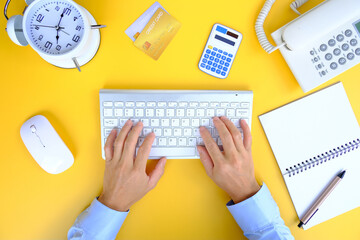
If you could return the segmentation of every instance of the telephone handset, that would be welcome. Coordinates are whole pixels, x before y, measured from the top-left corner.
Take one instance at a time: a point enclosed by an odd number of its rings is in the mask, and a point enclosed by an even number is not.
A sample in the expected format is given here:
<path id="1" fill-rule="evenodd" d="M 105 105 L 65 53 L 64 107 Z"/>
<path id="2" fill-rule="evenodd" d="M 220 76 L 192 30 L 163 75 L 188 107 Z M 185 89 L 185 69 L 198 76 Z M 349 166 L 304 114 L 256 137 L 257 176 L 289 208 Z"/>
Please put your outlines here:
<path id="1" fill-rule="evenodd" d="M 261 46 L 269 53 L 279 49 L 294 75 L 305 93 L 354 66 L 360 63 L 360 0 L 328 0 L 323 2 L 317 6 L 271 34 L 277 46 L 273 46 L 268 40 L 263 29 L 263 24 L 275 0 L 267 0 L 257 20 L 255 28 Z M 299 12 L 295 9 L 309 0 L 298 0 L 292 3 L 291 7 L 297 12 Z"/>

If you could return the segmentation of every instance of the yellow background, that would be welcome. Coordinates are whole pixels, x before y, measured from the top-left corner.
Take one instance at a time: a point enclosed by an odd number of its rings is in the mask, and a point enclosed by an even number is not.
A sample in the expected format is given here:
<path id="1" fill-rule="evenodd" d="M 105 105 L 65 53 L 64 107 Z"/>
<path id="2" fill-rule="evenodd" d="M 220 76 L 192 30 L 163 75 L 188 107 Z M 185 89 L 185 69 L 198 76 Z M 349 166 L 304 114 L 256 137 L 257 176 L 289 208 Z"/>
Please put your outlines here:
<path id="1" fill-rule="evenodd" d="M 298 219 L 273 154 L 257 117 L 261 114 L 305 95 L 300 88 L 279 52 L 269 55 L 259 46 L 254 30 L 254 22 L 265 0 L 225 0 L 221 1 L 205 0 L 160 1 L 166 10 L 182 23 L 182 27 L 159 60 L 155 61 L 134 47 L 131 40 L 124 33 L 125 29 L 152 4 L 154 0 L 112 1 L 78 0 L 77 2 L 89 10 L 98 22 L 109 26 L 101 31 L 101 45 L 96 57 L 79 72 L 75 70 L 65 70 L 54 67 L 43 60 L 29 47 L 21 47 L 12 43 L 4 30 L 6 23 L 4 18 L 0 16 L 0 51 L 1 85 L 0 104 L 1 114 L 0 219 L 0 239 L 65 239 L 68 231 L 77 216 L 101 192 L 104 167 L 104 162 L 101 158 L 98 91 L 103 88 L 128 89 L 222 89 L 254 91 L 254 108 L 252 129 L 253 139 L 253 155 L 258 181 L 267 183 L 281 211 L 281 215 L 296 239 L 360 239 L 360 229 L 357 225 L 360 209 L 356 209 L 306 231 L 297 228 Z M 167 163 L 165 174 L 155 189 L 134 205 L 118 235 L 118 239 L 244 239 L 242 232 L 224 205 L 230 198 L 208 178 L 199 160 L 172 160 Z M 60 175 L 50 175 L 38 166 L 23 144 L 19 132 L 21 125 L 29 118 L 37 114 L 43 114 L 48 118 L 75 156 L 75 163 L 70 169 Z M 244 38 L 228 78 L 223 80 L 209 76 L 198 70 L 197 65 L 213 23 L 220 23 L 233 28 L 243 33 Z M 338 81 L 343 82 L 356 115 L 360 120 L 359 65 L 323 85 L 319 89 Z M 289 7 L 290 1 L 278 0 L 266 22 L 265 29 L 268 35 L 297 16 Z M 22 0 L 12 0 L 9 12 L 10 16 L 21 13 L 25 5 Z M 302 12 L 318 4 L 320 0 L 313 0 L 301 8 Z"/>

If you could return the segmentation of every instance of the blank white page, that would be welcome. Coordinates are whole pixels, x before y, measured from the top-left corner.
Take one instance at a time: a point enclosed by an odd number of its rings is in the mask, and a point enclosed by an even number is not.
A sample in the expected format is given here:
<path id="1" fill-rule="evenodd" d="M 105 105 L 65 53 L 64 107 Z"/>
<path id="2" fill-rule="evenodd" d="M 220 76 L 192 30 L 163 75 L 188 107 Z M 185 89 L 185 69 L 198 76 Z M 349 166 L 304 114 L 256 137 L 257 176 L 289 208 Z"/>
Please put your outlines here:
<path id="1" fill-rule="evenodd" d="M 286 184 L 299 218 L 301 218 L 316 199 L 338 173 L 343 169 L 348 169 L 344 179 L 325 202 L 319 210 L 304 228 L 308 228 L 354 208 L 360 205 L 360 193 L 353 192 L 354 182 L 359 182 L 360 175 L 356 174 L 360 171 L 360 148 L 321 164 L 289 177 L 286 170 L 312 158 L 360 138 L 360 129 L 348 99 L 342 83 L 338 83 L 265 114 L 259 117 Z"/>

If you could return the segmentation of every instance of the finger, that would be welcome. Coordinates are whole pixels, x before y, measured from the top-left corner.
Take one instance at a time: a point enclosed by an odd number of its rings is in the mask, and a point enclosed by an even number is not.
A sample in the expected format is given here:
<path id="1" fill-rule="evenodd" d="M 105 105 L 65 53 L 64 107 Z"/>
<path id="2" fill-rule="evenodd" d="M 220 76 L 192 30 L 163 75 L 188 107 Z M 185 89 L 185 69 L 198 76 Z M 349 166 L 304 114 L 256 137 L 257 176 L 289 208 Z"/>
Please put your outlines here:
<path id="1" fill-rule="evenodd" d="M 108 161 L 112 160 L 113 156 L 114 148 L 114 142 L 116 138 L 117 129 L 113 129 L 109 135 L 107 139 L 104 147 L 105 155 L 105 160 Z"/>
<path id="2" fill-rule="evenodd" d="M 114 159 L 116 159 L 116 161 L 119 161 L 121 157 L 126 139 L 130 131 L 132 126 L 132 123 L 129 119 L 124 125 L 117 137 L 114 144 Z"/>
<path id="3" fill-rule="evenodd" d="M 233 151 L 237 151 L 235 147 L 234 142 L 230 133 L 223 121 L 218 118 L 219 117 L 214 117 L 213 120 L 215 126 L 219 134 L 221 141 L 222 141 L 225 154 L 229 154 L 235 152 Z"/>
<path id="4" fill-rule="evenodd" d="M 140 133 L 141 133 L 143 126 L 142 122 L 138 122 L 135 127 L 131 130 L 125 142 L 124 147 L 123 153 L 120 161 L 128 163 L 132 166 L 133 165 L 136 148 L 136 147 Z"/>
<path id="5" fill-rule="evenodd" d="M 205 145 L 206 149 L 215 165 L 221 161 L 223 157 L 223 156 L 218 146 L 215 142 L 210 133 L 205 127 L 200 127 L 200 133 Z"/>
<path id="6" fill-rule="evenodd" d="M 158 162 L 155 168 L 149 175 L 149 188 L 152 189 L 154 188 L 162 176 L 164 172 L 165 164 L 167 159 L 164 157 L 158 161 Z"/>
<path id="7" fill-rule="evenodd" d="M 155 138 L 155 134 L 154 133 L 150 133 L 145 139 L 144 141 L 138 150 L 135 162 L 135 167 L 137 167 L 145 171 L 147 162 L 151 149 L 153 143 Z"/>
<path id="8" fill-rule="evenodd" d="M 236 148 L 239 152 L 243 150 L 244 148 L 243 140 L 241 134 L 241 133 L 238 128 L 234 125 L 232 121 L 231 121 L 226 117 L 221 117 L 222 122 L 223 121 L 227 128 L 229 130 L 234 142 L 234 144 Z"/>
<path id="9" fill-rule="evenodd" d="M 241 129 L 242 127 L 244 137 L 243 142 L 244 142 L 244 146 L 247 151 L 251 151 L 252 142 L 252 138 L 250 128 L 246 121 L 245 120 L 241 120 L 240 123 Z"/>
<path id="10" fill-rule="evenodd" d="M 200 159 L 204 167 L 206 172 L 209 177 L 212 177 L 212 172 L 214 165 L 212 160 L 208 152 L 205 147 L 201 146 L 197 146 L 198 151 L 200 155 Z"/>

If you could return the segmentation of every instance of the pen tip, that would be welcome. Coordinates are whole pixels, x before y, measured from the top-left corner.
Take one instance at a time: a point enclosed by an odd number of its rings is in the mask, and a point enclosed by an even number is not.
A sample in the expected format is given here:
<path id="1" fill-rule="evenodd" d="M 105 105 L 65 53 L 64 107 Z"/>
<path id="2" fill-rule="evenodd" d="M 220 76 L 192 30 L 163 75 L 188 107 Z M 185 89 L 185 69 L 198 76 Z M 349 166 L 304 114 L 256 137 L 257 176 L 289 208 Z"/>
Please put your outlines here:
<path id="1" fill-rule="evenodd" d="M 337 175 L 338 177 L 342 179 L 344 176 L 346 172 L 346 170 L 343 171 Z"/>
<path id="2" fill-rule="evenodd" d="M 299 222 L 298 226 L 300 229 L 303 225 L 303 222 L 301 220 L 300 223 Z"/>

